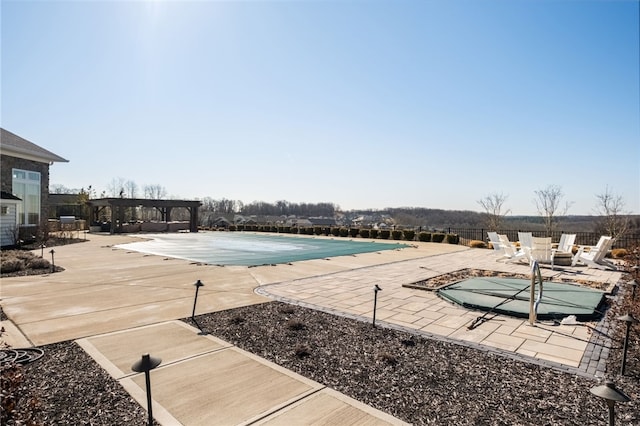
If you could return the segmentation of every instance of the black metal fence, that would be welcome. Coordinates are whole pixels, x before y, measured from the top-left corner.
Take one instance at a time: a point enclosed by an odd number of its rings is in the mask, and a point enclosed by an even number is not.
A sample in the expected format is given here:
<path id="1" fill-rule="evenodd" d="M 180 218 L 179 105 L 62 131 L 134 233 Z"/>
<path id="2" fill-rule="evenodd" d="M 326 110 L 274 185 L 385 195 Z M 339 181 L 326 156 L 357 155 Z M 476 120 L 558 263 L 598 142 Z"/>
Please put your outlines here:
<path id="1" fill-rule="evenodd" d="M 487 233 L 489 229 L 448 228 L 445 232 L 449 233 L 456 234 L 460 237 L 461 243 L 467 243 L 471 240 L 478 240 L 488 242 L 488 237 Z M 563 233 L 567 233 L 576 234 L 575 245 L 596 245 L 601 235 L 593 232 L 572 232 L 554 231 L 551 236 L 554 243 L 559 242 L 560 238 Z M 630 248 L 640 246 L 640 233 L 629 233 L 617 238 L 612 248 Z M 547 237 L 546 231 L 510 230 L 500 230 L 498 233 L 507 235 L 510 241 L 514 242 L 518 241 L 518 232 L 532 232 L 533 236 L 540 237 Z"/>

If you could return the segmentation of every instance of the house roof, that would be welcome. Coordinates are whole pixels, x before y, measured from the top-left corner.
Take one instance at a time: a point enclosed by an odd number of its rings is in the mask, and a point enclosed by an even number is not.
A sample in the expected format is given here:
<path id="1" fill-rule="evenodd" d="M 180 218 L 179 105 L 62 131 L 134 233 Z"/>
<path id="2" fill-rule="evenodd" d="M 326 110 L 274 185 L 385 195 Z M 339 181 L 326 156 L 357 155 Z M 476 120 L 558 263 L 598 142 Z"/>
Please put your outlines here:
<path id="1" fill-rule="evenodd" d="M 0 199 L 5 200 L 13 200 L 20 201 L 22 200 L 18 197 L 10 193 L 4 191 L 0 191 Z"/>
<path id="2" fill-rule="evenodd" d="M 31 142 L 0 127 L 0 153 L 11 156 L 44 163 L 55 162 L 67 162 L 69 161 Z"/>

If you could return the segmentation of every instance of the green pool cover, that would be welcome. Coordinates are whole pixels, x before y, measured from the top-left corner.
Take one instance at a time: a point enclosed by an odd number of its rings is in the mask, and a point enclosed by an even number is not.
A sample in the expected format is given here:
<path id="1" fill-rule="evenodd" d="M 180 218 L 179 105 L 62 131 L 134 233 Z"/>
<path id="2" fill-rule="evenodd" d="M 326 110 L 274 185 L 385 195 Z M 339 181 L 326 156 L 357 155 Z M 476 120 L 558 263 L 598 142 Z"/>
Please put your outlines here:
<path id="1" fill-rule="evenodd" d="M 437 291 L 440 296 L 450 301 L 468 308 L 494 312 L 511 316 L 527 318 L 529 314 L 530 304 L 530 280 L 493 277 L 475 277 L 447 286 Z M 604 292 L 567 283 L 544 282 L 542 299 L 537 311 L 537 318 L 541 320 L 560 319 L 573 314 L 581 321 L 588 321 L 598 318 L 601 313 L 597 310 L 604 297 Z M 536 296 L 537 298 L 538 285 L 536 285 Z"/>
<path id="2" fill-rule="evenodd" d="M 315 238 L 301 237 L 278 234 L 261 234 L 238 232 L 200 232 L 190 233 L 144 234 L 148 240 L 119 245 L 115 247 L 151 254 L 179 258 L 214 265 L 230 265 L 251 266 L 286 263 L 307 260 L 399 249 L 409 247 L 407 244 L 374 241 L 361 239 L 355 240 L 344 238 Z"/>

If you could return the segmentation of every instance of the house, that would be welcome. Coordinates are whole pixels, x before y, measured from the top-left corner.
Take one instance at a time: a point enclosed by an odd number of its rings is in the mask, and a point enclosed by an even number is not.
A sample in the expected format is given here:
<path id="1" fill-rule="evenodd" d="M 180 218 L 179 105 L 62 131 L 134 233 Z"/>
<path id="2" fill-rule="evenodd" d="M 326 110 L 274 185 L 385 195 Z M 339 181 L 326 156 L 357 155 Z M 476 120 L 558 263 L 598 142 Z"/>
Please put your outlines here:
<path id="1" fill-rule="evenodd" d="M 334 218 L 322 217 L 309 217 L 309 220 L 313 226 L 331 227 L 336 226 L 336 222 Z"/>
<path id="2" fill-rule="evenodd" d="M 55 162 L 67 162 L 69 161 L 27 140 L 4 129 L 0 128 L 0 190 L 4 193 L 10 194 L 19 200 L 15 205 L 16 210 L 14 227 L 18 227 L 30 235 L 35 235 L 38 230 L 45 227 L 48 219 L 49 197 L 49 167 Z M 7 207 L 7 215 L 1 215 L 2 227 L 9 226 L 13 218 L 8 217 L 10 201 L 3 196 L 2 205 Z"/>
<path id="3" fill-rule="evenodd" d="M 22 201 L 21 199 L 5 191 L 1 191 L 0 196 L 0 247 L 12 246 L 16 244 L 18 237 L 16 233 L 17 231 L 17 216 L 18 206 Z"/>

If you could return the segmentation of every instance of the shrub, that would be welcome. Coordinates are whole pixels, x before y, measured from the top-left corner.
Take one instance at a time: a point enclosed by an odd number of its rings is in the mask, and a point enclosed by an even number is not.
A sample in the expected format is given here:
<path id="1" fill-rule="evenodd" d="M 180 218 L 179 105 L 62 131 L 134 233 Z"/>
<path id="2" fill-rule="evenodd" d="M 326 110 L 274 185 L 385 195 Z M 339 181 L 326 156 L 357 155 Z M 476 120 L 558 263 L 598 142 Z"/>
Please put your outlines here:
<path id="1" fill-rule="evenodd" d="M 309 347 L 305 345 L 301 344 L 302 345 L 297 345 L 295 349 L 295 354 L 297 358 L 303 358 L 311 355 L 311 351 Z"/>
<path id="2" fill-rule="evenodd" d="M 9 258 L 7 259 L 2 259 L 0 266 L 0 273 L 10 273 L 25 270 L 25 264 L 22 259 L 14 258 Z"/>
<path id="3" fill-rule="evenodd" d="M 347 228 L 343 227 L 342 227 L 340 228 L 339 229 L 339 236 L 342 237 L 347 237 L 349 234 L 349 230 Z"/>
<path id="4" fill-rule="evenodd" d="M 379 232 L 377 229 L 371 229 L 370 232 L 370 237 L 374 239 L 378 238 Z"/>
<path id="5" fill-rule="evenodd" d="M 229 225 L 229 231 L 236 231 L 236 229 L 237 229 L 235 225 Z"/>
<path id="6" fill-rule="evenodd" d="M 359 234 L 359 228 L 350 228 L 349 231 L 349 235 L 353 238 L 357 237 Z"/>
<path id="7" fill-rule="evenodd" d="M 286 327 L 290 330 L 295 331 L 299 331 L 304 329 L 305 328 L 305 324 L 301 321 L 293 319 L 292 319 L 288 321 L 287 320 Z"/>
<path id="8" fill-rule="evenodd" d="M 27 260 L 26 263 L 25 267 L 29 268 L 40 269 L 49 269 L 51 266 L 50 262 L 46 259 L 35 256 Z"/>
<path id="9" fill-rule="evenodd" d="M 432 242 L 437 243 L 441 243 L 445 238 L 445 234 L 443 233 L 433 233 L 432 236 Z"/>
<path id="10" fill-rule="evenodd" d="M 229 322 L 234 325 L 238 325 L 243 323 L 244 321 L 245 323 L 245 318 L 240 315 L 236 315 L 231 318 L 230 318 Z"/>
<path id="11" fill-rule="evenodd" d="M 369 238 L 370 234 L 370 230 L 368 229 L 361 229 L 359 235 L 363 238 Z"/>
<path id="12" fill-rule="evenodd" d="M 455 234 L 446 234 L 445 239 L 446 242 L 450 244 L 459 244 L 459 236 Z"/>
<path id="13" fill-rule="evenodd" d="M 389 365 L 393 366 L 397 364 L 398 362 L 397 358 L 394 355 L 387 352 L 382 352 L 384 353 L 379 354 L 377 358 L 381 361 Z"/>
<path id="14" fill-rule="evenodd" d="M 398 230 L 394 230 L 391 232 L 391 236 L 393 240 L 400 240 L 402 237 L 402 231 Z"/>
<path id="15" fill-rule="evenodd" d="M 472 248 L 487 248 L 487 244 L 483 241 L 479 240 L 472 240 L 469 242 L 469 246 Z"/>
<path id="16" fill-rule="evenodd" d="M 628 251 L 624 248 L 619 248 L 617 249 L 613 249 L 611 252 L 611 257 L 617 259 L 621 259 L 629 255 Z"/>
<path id="17" fill-rule="evenodd" d="M 390 231 L 385 229 L 386 230 L 381 230 L 379 234 L 381 239 L 389 239 L 391 233 Z"/>
<path id="18" fill-rule="evenodd" d="M 306 234 L 309 235 L 313 235 L 314 233 L 314 228 L 312 227 L 307 227 L 306 230 Z"/>
<path id="19" fill-rule="evenodd" d="M 336 227 L 332 227 L 331 230 L 331 234 L 336 237 L 340 235 L 340 228 Z"/>
<path id="20" fill-rule="evenodd" d="M 297 228 L 299 227 L 293 226 L 290 229 L 290 233 L 293 234 L 298 234 L 299 229 Z"/>
<path id="21" fill-rule="evenodd" d="M 403 230 L 403 234 L 404 240 L 411 241 L 412 241 L 416 238 L 415 237 L 416 234 L 414 230 Z"/>
<path id="22" fill-rule="evenodd" d="M 293 314 L 295 311 L 295 309 L 291 306 L 285 306 L 280 309 L 280 313 L 287 315 Z"/>
<path id="23" fill-rule="evenodd" d="M 431 242 L 431 233 L 422 231 L 418 235 L 418 240 L 422 242 Z"/>

